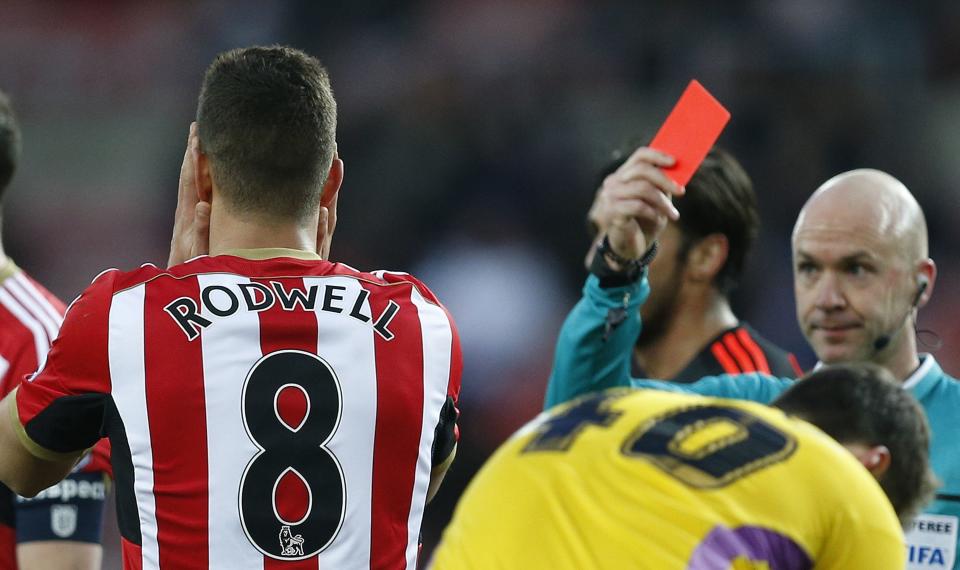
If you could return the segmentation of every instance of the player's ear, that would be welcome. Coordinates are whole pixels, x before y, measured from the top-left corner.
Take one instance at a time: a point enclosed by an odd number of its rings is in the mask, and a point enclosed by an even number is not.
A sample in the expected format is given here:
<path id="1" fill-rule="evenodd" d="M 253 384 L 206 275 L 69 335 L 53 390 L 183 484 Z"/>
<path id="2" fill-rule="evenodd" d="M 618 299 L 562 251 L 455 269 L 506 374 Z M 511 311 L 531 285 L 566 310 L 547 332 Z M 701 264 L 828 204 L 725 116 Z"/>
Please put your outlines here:
<path id="1" fill-rule="evenodd" d="M 208 156 L 203 152 L 201 142 L 198 137 L 196 141 L 192 147 L 192 151 L 195 165 L 195 182 L 199 201 L 212 203 L 213 182 L 210 167 L 210 161 Z"/>
<path id="2" fill-rule="evenodd" d="M 335 150 L 328 176 L 321 193 L 319 206 L 320 216 L 317 231 L 317 251 L 323 259 L 328 259 L 330 247 L 337 220 L 337 204 L 339 191 L 344 175 L 344 166 L 342 161 Z"/>
<path id="3" fill-rule="evenodd" d="M 917 269 L 917 296 L 914 305 L 919 308 L 926 305 L 932 295 L 937 275 L 937 269 L 934 261 L 928 258 L 922 261 Z"/>
<path id="4" fill-rule="evenodd" d="M 336 201 L 344 176 L 344 166 L 343 161 L 339 158 L 337 150 L 335 148 L 331 164 L 321 195 L 320 206 L 335 209 Z"/>
<path id="5" fill-rule="evenodd" d="M 890 467 L 891 458 L 891 454 L 888 448 L 882 445 L 877 445 L 866 448 L 859 453 L 854 454 L 864 467 L 879 481 Z"/>
<path id="6" fill-rule="evenodd" d="M 729 254 L 729 241 L 725 235 L 718 233 L 714 233 L 706 236 L 692 246 L 688 255 L 686 265 L 686 273 L 692 280 L 700 282 L 712 282 L 723 267 Z"/>

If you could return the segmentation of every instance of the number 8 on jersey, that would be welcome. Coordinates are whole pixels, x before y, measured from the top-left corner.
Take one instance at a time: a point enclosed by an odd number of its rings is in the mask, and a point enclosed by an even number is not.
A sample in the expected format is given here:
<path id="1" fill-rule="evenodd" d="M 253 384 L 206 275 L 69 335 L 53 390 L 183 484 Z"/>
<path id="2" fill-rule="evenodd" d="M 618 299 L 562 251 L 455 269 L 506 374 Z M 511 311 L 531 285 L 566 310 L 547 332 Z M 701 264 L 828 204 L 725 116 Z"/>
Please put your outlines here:
<path id="1" fill-rule="evenodd" d="M 240 483 L 239 504 L 241 524 L 251 543 L 266 556 L 282 560 L 297 560 L 312 557 L 326 548 L 338 534 L 345 516 L 346 489 L 343 471 L 337 459 L 324 445 L 330 441 L 339 426 L 342 410 L 341 388 L 335 373 L 325 361 L 316 355 L 294 350 L 282 350 L 265 355 L 251 368 L 244 383 L 241 413 L 248 436 L 260 450 L 247 465 Z M 306 400 L 301 419 L 281 412 L 281 399 L 298 398 Z"/>

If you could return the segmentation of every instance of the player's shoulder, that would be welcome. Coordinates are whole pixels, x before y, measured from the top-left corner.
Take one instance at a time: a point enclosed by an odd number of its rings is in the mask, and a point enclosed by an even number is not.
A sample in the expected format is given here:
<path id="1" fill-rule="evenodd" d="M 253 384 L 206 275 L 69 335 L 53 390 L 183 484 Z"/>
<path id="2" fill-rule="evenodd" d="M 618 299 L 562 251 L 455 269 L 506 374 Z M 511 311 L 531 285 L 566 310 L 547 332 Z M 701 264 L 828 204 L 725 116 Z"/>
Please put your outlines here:
<path id="1" fill-rule="evenodd" d="M 344 263 L 330 263 L 329 274 L 334 275 L 353 277 L 373 285 L 387 287 L 409 287 L 417 292 L 426 301 L 433 304 L 440 305 L 440 301 L 435 294 L 424 282 L 408 272 L 402 271 L 381 269 L 368 271 L 362 271 Z"/>
<path id="2" fill-rule="evenodd" d="M 933 386 L 934 389 L 930 391 L 930 395 L 944 403 L 949 401 L 952 407 L 960 403 L 960 379 L 944 372 Z M 928 396 L 919 398 L 922 404 L 926 406 L 926 401 L 932 399 Z"/>
<path id="3" fill-rule="evenodd" d="M 428 301 L 438 303 L 436 296 L 423 282 L 408 272 L 392 270 L 361 270 L 345 263 L 326 260 L 281 256 L 264 259 L 251 259 L 229 255 L 202 256 L 169 269 L 171 275 L 178 277 L 201 273 L 224 272 L 259 278 L 308 277 L 345 277 L 352 278 L 373 286 L 412 286 Z"/>
<path id="4" fill-rule="evenodd" d="M 920 384 L 925 381 L 930 382 L 942 390 L 956 397 L 960 397 L 960 379 L 952 375 L 945 371 L 932 354 L 921 355 L 921 365 L 911 378 L 906 381 L 907 384 Z M 912 379 L 916 377 L 916 381 Z"/>
<path id="5" fill-rule="evenodd" d="M 147 263 L 131 271 L 125 271 L 115 268 L 109 268 L 102 271 L 95 276 L 90 283 L 68 306 L 66 311 L 68 315 L 73 313 L 75 319 L 78 312 L 85 318 L 105 314 L 109 311 L 114 296 L 118 293 L 147 282 L 165 273 L 163 270 L 152 264 Z"/>
<path id="6" fill-rule="evenodd" d="M 797 460 L 792 463 L 793 473 L 801 479 L 813 482 L 824 498 L 831 496 L 846 501 L 851 484 L 864 485 L 878 488 L 875 480 L 853 455 L 836 440 L 813 424 L 796 417 L 788 415 L 779 409 L 748 402 L 742 402 L 756 407 L 750 411 L 759 416 L 795 441 Z M 873 493 L 869 498 L 874 499 L 883 493 Z M 830 465 L 830 469 L 826 471 L 822 469 L 822 465 Z"/>
<path id="7" fill-rule="evenodd" d="M 899 524 L 887 497 L 877 481 L 845 447 L 815 426 L 800 419 L 784 415 L 788 424 L 778 423 L 778 427 L 795 440 L 796 451 L 788 459 L 790 469 L 784 473 L 784 479 L 791 479 L 798 491 L 803 484 L 814 495 L 824 511 L 830 512 L 832 516 L 859 518 L 865 513 L 875 513 L 874 524 L 885 524 L 880 518 L 886 518 L 886 525 L 899 530 Z M 824 465 L 829 465 L 830 469 L 823 469 Z"/>
<path id="8" fill-rule="evenodd" d="M 355 279 L 375 288 L 411 287 L 428 303 L 440 305 L 440 301 L 431 289 L 422 281 L 408 272 L 389 270 L 362 271 L 344 263 L 283 257 L 260 260 L 252 260 L 228 255 L 218 256 L 201 256 L 166 269 L 148 263 L 130 271 L 111 269 L 102 272 L 95 278 L 88 291 L 108 292 L 112 295 L 144 284 L 157 281 L 170 282 L 170 286 L 196 276 L 213 274 L 236 275 L 249 278 L 268 279 L 326 277 L 345 277 Z"/>
<path id="9" fill-rule="evenodd" d="M 0 305 L 3 309 L 0 313 L 0 320 L 9 321 L 3 324 L 4 332 L 8 334 L 10 327 L 9 322 L 19 322 L 22 328 L 33 329 L 40 327 L 52 338 L 56 333 L 66 307 L 63 302 L 26 272 L 9 260 L 0 270 Z"/>
<path id="10" fill-rule="evenodd" d="M 591 408 L 589 414 L 614 412 L 618 415 L 625 415 L 638 420 L 660 418 L 695 409 L 718 410 L 738 410 L 764 419 L 772 417 L 778 420 L 784 416 L 779 411 L 758 403 L 742 400 L 736 400 L 692 393 L 628 388 L 613 388 L 605 391 L 585 395 L 545 412 L 553 417 L 563 415 L 577 406 Z M 734 414 L 737 418 L 741 414 Z"/>
<path id="11" fill-rule="evenodd" d="M 960 404 L 960 380 L 945 371 L 933 355 L 925 354 L 921 356 L 921 365 L 904 381 L 904 387 L 908 388 L 924 409 L 930 422 L 938 422 L 944 416 L 953 418 L 956 409 Z M 951 420 L 949 424 L 960 432 L 960 425 L 955 426 Z"/>
<path id="12" fill-rule="evenodd" d="M 116 268 L 108 268 L 103 270 L 94 277 L 78 298 L 101 296 L 111 296 L 116 293 L 143 283 L 163 274 L 164 270 L 150 263 L 146 263 L 135 269 L 126 271 Z"/>
<path id="13" fill-rule="evenodd" d="M 55 295 L 23 269 L 17 268 L 0 281 L 5 289 L 33 309 L 39 308 L 47 314 L 54 313 L 61 316 L 66 308 L 64 303 Z"/>
<path id="14" fill-rule="evenodd" d="M 854 502 L 875 500 L 882 495 L 876 482 L 847 449 L 816 426 L 799 418 L 787 414 L 780 409 L 755 402 L 711 398 L 714 406 L 726 406 L 744 413 L 745 417 L 734 418 L 736 422 L 748 427 L 748 432 L 769 442 L 781 440 L 783 452 L 779 455 L 791 468 L 782 472 L 783 480 L 792 479 L 799 485 L 807 485 L 827 502 L 846 501 L 851 485 L 859 489 L 870 487 L 873 491 L 866 492 Z M 823 470 L 822 465 L 830 465 L 830 470 Z"/>
<path id="15" fill-rule="evenodd" d="M 770 424 L 778 430 L 791 435 L 800 440 L 812 440 L 817 447 L 824 445 L 831 447 L 838 446 L 834 441 L 812 425 L 788 416 L 782 411 L 759 402 L 704 395 L 650 390 L 616 389 L 609 392 L 612 397 L 619 398 L 615 408 L 631 413 L 659 417 L 695 409 L 706 410 L 690 420 L 700 418 L 704 420 L 727 417 L 734 424 L 744 423 L 748 424 L 758 419 Z M 727 409 L 733 413 L 726 413 Z"/>
<path id="16" fill-rule="evenodd" d="M 408 284 L 415 288 L 426 301 L 436 304 L 440 304 L 439 300 L 432 290 L 422 281 L 409 273 L 400 271 L 384 270 L 377 270 L 370 273 L 372 275 L 381 280 L 388 285 L 398 285 Z"/>
<path id="17" fill-rule="evenodd" d="M 15 266 L 10 262 L 0 273 L 0 329 L 4 333 L 0 339 L 18 343 L 18 338 L 31 339 L 36 335 L 42 336 L 46 334 L 51 340 L 55 335 L 66 306 L 44 287 L 21 269 Z"/>
<path id="18" fill-rule="evenodd" d="M 794 354 L 765 337 L 745 321 L 741 321 L 735 331 L 735 335 L 740 344 L 750 351 L 759 350 L 766 359 L 770 374 L 780 377 L 799 377 L 804 373 Z"/>

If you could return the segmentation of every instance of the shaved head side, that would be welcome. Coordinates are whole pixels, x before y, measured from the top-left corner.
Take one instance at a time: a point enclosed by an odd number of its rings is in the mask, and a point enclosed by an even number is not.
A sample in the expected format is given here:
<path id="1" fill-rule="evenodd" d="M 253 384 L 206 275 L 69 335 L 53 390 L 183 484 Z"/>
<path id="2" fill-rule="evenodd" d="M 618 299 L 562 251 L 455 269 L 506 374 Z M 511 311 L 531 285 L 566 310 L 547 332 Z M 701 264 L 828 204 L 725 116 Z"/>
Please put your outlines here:
<path id="1" fill-rule="evenodd" d="M 794 228 L 793 239 L 795 245 L 801 232 L 828 229 L 838 229 L 869 236 L 878 242 L 888 244 L 910 264 L 928 258 L 928 244 L 927 227 L 924 215 L 917 201 L 903 183 L 887 173 L 872 169 L 857 169 L 837 175 L 820 186 L 803 207 Z"/>

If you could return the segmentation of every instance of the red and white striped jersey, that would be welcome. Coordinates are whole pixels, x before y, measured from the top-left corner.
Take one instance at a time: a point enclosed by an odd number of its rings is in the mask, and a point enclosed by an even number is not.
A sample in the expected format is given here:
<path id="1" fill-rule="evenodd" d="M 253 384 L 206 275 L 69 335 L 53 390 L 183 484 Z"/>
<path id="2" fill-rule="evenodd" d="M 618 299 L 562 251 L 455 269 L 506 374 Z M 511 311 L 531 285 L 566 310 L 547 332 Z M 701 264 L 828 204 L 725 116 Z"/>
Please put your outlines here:
<path id="1" fill-rule="evenodd" d="M 57 334 L 62 321 L 65 308 L 62 302 L 8 260 L 6 265 L 0 268 L 0 397 L 7 395 L 20 381 L 24 375 L 35 372 Z"/>
<path id="2" fill-rule="evenodd" d="M 48 351 L 50 343 L 56 335 L 62 320 L 65 305 L 16 266 L 9 260 L 0 270 L 0 398 L 6 396 L 20 381 L 23 376 L 34 372 Z M 16 568 L 16 542 L 14 504 L 14 494 L 0 482 L 0 568 Z"/>
<path id="3" fill-rule="evenodd" d="M 24 377 L 35 372 L 46 356 L 51 343 L 56 336 L 63 319 L 65 307 L 60 300 L 8 260 L 0 269 L 0 398 L 4 397 L 20 384 Z M 16 546 L 14 493 L 0 482 L 0 568 L 16 568 L 15 553 Z M 109 441 L 103 440 L 95 448 L 93 452 L 82 460 L 79 470 L 86 472 L 109 472 Z"/>
<path id="4" fill-rule="evenodd" d="M 456 442 L 456 407 L 462 367 L 458 336 L 450 316 L 426 287 L 408 274 L 385 272 L 365 273 L 294 250 L 256 250 L 193 260 L 165 271 L 150 265 L 129 273 L 110 271 L 101 275 L 68 310 L 63 328 L 42 371 L 18 390 L 17 409 L 29 443 L 40 453 L 78 450 L 98 436 L 101 423 L 111 439 L 125 568 L 228 569 L 415 568 L 420 527 L 431 470 L 449 456 Z"/>

